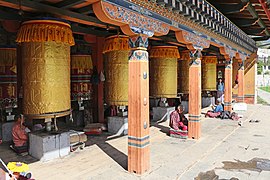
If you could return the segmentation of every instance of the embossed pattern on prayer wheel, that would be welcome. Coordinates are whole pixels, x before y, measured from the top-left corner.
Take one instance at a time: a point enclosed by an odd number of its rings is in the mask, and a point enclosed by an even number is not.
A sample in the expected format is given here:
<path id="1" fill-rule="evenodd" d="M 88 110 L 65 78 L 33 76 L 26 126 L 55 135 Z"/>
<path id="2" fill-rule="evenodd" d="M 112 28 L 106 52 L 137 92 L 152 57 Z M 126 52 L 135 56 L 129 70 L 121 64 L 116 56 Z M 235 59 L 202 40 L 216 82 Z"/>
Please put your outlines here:
<path id="1" fill-rule="evenodd" d="M 189 70 L 190 56 L 189 51 L 182 51 L 181 53 L 181 57 L 179 61 L 178 62 L 178 72 L 179 82 L 178 82 L 180 93 L 189 94 Z"/>
<path id="2" fill-rule="evenodd" d="M 150 96 L 157 97 L 172 98 L 177 96 L 177 59 L 180 58 L 179 52 L 177 47 L 173 46 L 157 46 L 151 48 L 149 53 L 150 61 Z"/>
<path id="3" fill-rule="evenodd" d="M 105 102 L 109 104 L 109 105 L 126 106 L 128 105 L 128 58 L 130 49 L 128 44 L 129 38 L 126 36 L 110 36 L 112 37 L 106 38 L 104 47 L 103 51 L 104 55 L 104 63 L 105 81 L 104 85 L 105 91 Z"/>
<path id="4" fill-rule="evenodd" d="M 215 56 L 204 56 L 202 59 L 202 90 L 205 91 L 215 91 L 216 89 L 216 80 L 217 62 L 217 57 Z"/>
<path id="5" fill-rule="evenodd" d="M 91 55 L 71 55 L 71 96 L 72 100 L 79 100 L 77 99 L 90 100 L 91 98 L 92 92 L 91 77 L 93 68 Z"/>
<path id="6" fill-rule="evenodd" d="M 38 119 L 41 115 L 45 117 L 50 114 L 55 113 L 70 112 L 70 46 L 74 45 L 74 41 L 71 29 L 69 24 L 60 21 L 52 20 L 33 20 L 24 22 L 20 28 L 17 38 L 17 42 L 21 44 L 22 54 L 22 75 L 23 97 L 23 113 Z"/>
<path id="7" fill-rule="evenodd" d="M 17 62 L 16 55 L 16 48 L 0 48 L 0 108 L 2 108 L 13 107 L 17 105 L 17 77 L 16 60 Z"/>

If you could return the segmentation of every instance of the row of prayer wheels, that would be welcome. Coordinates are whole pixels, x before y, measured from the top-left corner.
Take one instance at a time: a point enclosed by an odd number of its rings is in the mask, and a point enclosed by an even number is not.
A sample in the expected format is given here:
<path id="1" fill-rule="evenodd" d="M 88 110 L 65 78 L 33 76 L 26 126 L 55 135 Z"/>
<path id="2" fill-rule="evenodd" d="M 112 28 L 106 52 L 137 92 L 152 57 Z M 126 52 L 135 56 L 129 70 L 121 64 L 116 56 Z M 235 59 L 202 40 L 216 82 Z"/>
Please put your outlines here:
<path id="1" fill-rule="evenodd" d="M 53 19 L 41 19 L 23 22 L 17 35 L 16 41 L 20 46 L 21 50 L 22 70 L 22 87 L 23 113 L 34 118 L 45 118 L 49 116 L 60 117 L 70 113 L 70 98 L 69 94 L 71 94 L 72 100 L 77 100 L 81 98 L 85 100 L 91 99 L 91 83 L 90 81 L 93 67 L 92 62 L 91 55 L 74 55 L 70 56 L 70 46 L 75 45 L 74 40 L 70 25 L 66 22 Z M 0 87 L 0 96 L 1 108 L 8 107 L 7 103 L 2 106 L 3 102 L 17 101 L 17 95 L 16 48 L 0 48 L 0 76 L 1 80 Z"/>
<path id="2" fill-rule="evenodd" d="M 67 22 L 60 20 L 41 19 L 37 20 L 32 20 L 23 22 L 18 32 L 16 42 L 21 46 L 22 74 L 22 78 L 23 96 L 22 100 L 23 104 L 23 113 L 27 116 L 29 116 L 34 119 L 50 117 L 57 117 L 70 114 L 70 99 L 70 47 L 75 44 L 71 28 Z"/>
<path id="3" fill-rule="evenodd" d="M 1 47 L 0 50 L 0 108 L 16 107 L 17 105 L 17 73 L 16 66 L 17 56 L 17 52 L 15 47 Z"/>
<path id="4" fill-rule="evenodd" d="M 2 47 L 0 50 L 0 100 L 1 108 L 16 107 L 17 103 L 17 65 L 16 67 L 17 61 L 17 54 L 16 47 Z M 91 55 L 71 55 L 71 96 L 72 100 L 77 100 L 81 98 L 84 100 L 88 100 L 91 99 L 91 92 L 92 90 L 90 81 L 93 67 L 92 62 Z"/>
<path id="5" fill-rule="evenodd" d="M 21 26 L 17 35 L 16 41 L 20 46 L 21 50 L 22 72 L 22 87 L 19 91 L 22 93 L 23 113 L 34 118 L 45 118 L 49 116 L 57 117 L 66 115 L 70 113 L 70 101 L 80 99 L 87 100 L 91 99 L 91 83 L 90 81 L 93 67 L 92 60 L 90 55 L 74 55 L 70 56 L 70 46 L 74 44 L 73 35 L 69 24 L 62 21 L 44 19 L 25 21 Z M 17 71 L 17 55 L 16 48 L 4 47 L 0 47 L 0 102 L 1 108 L 15 107 L 17 102 Z M 71 99 L 69 95 L 71 93 Z"/>
<path id="6" fill-rule="evenodd" d="M 105 102 L 109 104 L 109 105 L 126 106 L 128 105 L 128 60 L 130 48 L 128 42 L 129 44 L 129 38 L 126 36 L 114 36 L 106 38 L 103 49 L 104 57 L 104 69 L 106 80 L 104 86 L 104 94 Z"/>
<path id="7" fill-rule="evenodd" d="M 91 89 L 91 84 L 90 79 L 92 71 L 92 61 L 90 55 L 74 55 L 70 56 L 70 46 L 75 45 L 74 40 L 70 26 L 67 22 L 59 20 L 40 19 L 23 22 L 18 33 L 16 41 L 21 46 L 22 66 L 22 77 L 23 113 L 34 118 L 45 117 L 50 114 L 55 114 L 59 113 L 63 115 L 70 113 L 70 103 L 71 99 L 69 95 L 71 91 L 72 99 L 83 98 L 90 99 Z M 106 79 L 105 84 L 105 101 L 111 105 L 128 105 L 128 57 L 130 49 L 127 36 L 114 36 L 106 39 L 103 52 L 104 54 L 105 75 Z M 188 70 L 187 66 L 189 61 L 177 61 L 181 57 L 176 46 L 159 46 L 151 48 L 149 52 L 150 62 L 150 95 L 156 97 L 162 97 L 171 98 L 177 96 L 177 62 L 185 62 L 185 66 L 178 70 L 183 73 L 182 87 L 188 87 L 188 73 L 184 73 Z M 0 71 L 4 65 L 5 70 L 4 75 L 10 75 L 7 73 L 13 73 L 14 80 L 6 79 L 6 83 L 1 83 L 0 90 L 1 100 L 7 98 L 16 98 L 16 62 L 16 50 L 3 49 L 0 53 L 9 58 L 4 58 Z M 205 75 L 207 83 L 210 76 L 215 82 L 215 76 L 207 71 L 214 71 L 214 66 L 206 66 Z M 8 59 L 12 56 L 13 60 Z"/>
<path id="8" fill-rule="evenodd" d="M 73 101 L 82 100 L 88 100 L 92 99 L 92 93 L 93 95 L 92 88 L 91 79 L 93 72 L 93 67 L 91 55 L 87 54 L 77 54 L 75 55 L 71 55 L 71 97 Z"/>
<path id="9" fill-rule="evenodd" d="M 154 46 L 149 51 L 150 62 L 149 66 L 150 70 L 150 96 L 155 97 L 173 98 L 177 96 L 177 84 L 179 83 L 180 91 L 184 93 L 189 93 L 189 72 L 188 74 L 190 59 L 189 53 L 188 51 L 181 53 L 181 59 L 177 46 Z M 128 57 L 129 53 L 128 36 L 111 36 L 106 39 L 103 51 L 104 55 L 104 68 L 106 80 L 105 83 L 105 102 L 111 105 L 124 106 L 128 106 Z M 202 59 L 202 90 L 209 91 L 216 90 L 216 68 L 217 58 L 214 56 L 207 56 Z M 181 82 L 177 82 L 177 75 L 180 79 Z"/>
<path id="10" fill-rule="evenodd" d="M 204 56 L 201 61 L 202 67 L 201 74 L 202 72 L 202 80 L 201 82 L 203 91 L 215 91 L 216 89 L 216 82 L 217 72 L 216 74 L 217 68 L 216 69 L 217 63 L 217 57 L 215 56 Z M 181 53 L 181 59 L 178 64 L 179 71 L 178 69 L 179 83 L 178 81 L 180 91 L 185 94 L 189 94 L 189 63 L 190 55 L 188 51 L 184 51 L 182 52 Z"/>

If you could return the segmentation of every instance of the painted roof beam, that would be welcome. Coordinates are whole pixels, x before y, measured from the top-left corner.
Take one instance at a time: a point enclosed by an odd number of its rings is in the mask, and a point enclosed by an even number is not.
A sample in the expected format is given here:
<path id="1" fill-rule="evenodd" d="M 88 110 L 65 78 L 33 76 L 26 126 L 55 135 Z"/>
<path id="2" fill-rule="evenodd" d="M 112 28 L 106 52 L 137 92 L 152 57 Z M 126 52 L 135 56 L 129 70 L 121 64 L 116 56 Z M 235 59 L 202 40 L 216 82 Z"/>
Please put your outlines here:
<path id="1" fill-rule="evenodd" d="M 253 17 L 253 18 L 258 19 L 259 19 L 258 23 L 262 28 L 266 29 L 265 33 L 267 34 L 265 35 L 270 35 L 269 29 L 268 31 L 266 24 L 265 26 L 265 24 L 258 15 L 256 11 L 252 5 L 250 4 L 252 3 L 249 3 L 247 7 L 248 10 Z M 248 0 L 240 0 L 245 3 L 247 3 L 251 1 Z"/>
<path id="2" fill-rule="evenodd" d="M 249 28 L 247 29 L 246 30 L 247 34 L 253 35 L 256 34 L 258 35 L 264 32 L 262 31 L 266 31 L 265 30 L 264 28 L 251 28 L 253 29 Z"/>
<path id="3" fill-rule="evenodd" d="M 84 0 L 70 0 L 66 1 L 62 1 L 54 5 L 55 6 L 61 8 L 65 8 L 63 9 L 70 8 L 71 7 L 82 3 L 86 1 Z"/>
<path id="4" fill-rule="evenodd" d="M 71 24 L 71 28 L 73 33 L 78 34 L 83 34 L 81 35 L 87 34 L 91 34 L 99 36 L 104 36 L 113 35 L 113 33 L 108 32 L 110 31 L 105 31 L 95 30 L 93 26 L 93 28 L 85 27 L 83 27 L 75 23 L 76 24 L 72 23 L 74 24 Z"/>
<path id="5" fill-rule="evenodd" d="M 18 15 L 20 14 L 5 12 L 7 11 L 0 10 L 0 20 L 21 20 L 22 18 L 22 16 Z"/>
<path id="6" fill-rule="evenodd" d="M 243 27 L 248 27 L 255 24 L 260 20 L 258 19 L 244 19 L 238 18 L 240 19 L 235 19 L 232 21 L 238 25 L 238 26 Z"/>
<path id="7" fill-rule="evenodd" d="M 92 5 L 89 5 L 78 9 L 77 11 L 80 13 L 84 14 L 88 14 L 93 13 L 93 10 Z"/>
<path id="8" fill-rule="evenodd" d="M 265 0 L 259 0 L 260 3 L 264 11 L 268 18 L 269 21 L 270 19 L 270 12 L 268 8 Z"/>
<path id="9" fill-rule="evenodd" d="M 270 36 L 263 36 L 259 37 L 257 37 L 251 38 L 255 41 L 264 41 L 269 39 L 270 37 Z"/>
<path id="10" fill-rule="evenodd" d="M 265 43 L 267 44 L 258 45 L 258 47 L 262 47 L 270 45 L 270 43 Z"/>
<path id="11" fill-rule="evenodd" d="M 234 5 L 230 4 L 224 4 L 220 5 L 216 5 L 217 9 L 224 9 L 223 12 L 225 14 L 230 14 L 237 13 L 241 12 L 244 7 L 242 4 L 238 4 Z"/>
<path id="12" fill-rule="evenodd" d="M 27 9 L 32 9 L 38 11 L 55 15 L 58 17 L 66 19 L 70 21 L 77 22 L 83 24 L 92 26 L 105 27 L 107 26 L 107 24 L 102 22 L 95 17 L 89 16 L 71 11 L 59 8 L 44 4 L 28 0 L 23 0 L 22 2 L 21 0 L 22 9 L 26 8 Z M 14 8 L 18 7 L 18 1 L 16 0 L 2 0 L 1 2 L 0 0 L 0 5 L 8 7 Z"/>

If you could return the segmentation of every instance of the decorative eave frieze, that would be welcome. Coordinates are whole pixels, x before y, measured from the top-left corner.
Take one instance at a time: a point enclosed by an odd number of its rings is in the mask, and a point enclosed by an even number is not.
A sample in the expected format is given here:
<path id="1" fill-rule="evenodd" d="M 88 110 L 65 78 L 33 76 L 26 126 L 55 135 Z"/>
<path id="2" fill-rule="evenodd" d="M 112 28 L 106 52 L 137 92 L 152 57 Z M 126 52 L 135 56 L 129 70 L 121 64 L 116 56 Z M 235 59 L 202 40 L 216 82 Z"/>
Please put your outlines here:
<path id="1" fill-rule="evenodd" d="M 245 56 L 249 55 L 257 49 L 245 41 L 242 41 L 245 43 L 245 47 L 240 45 L 235 42 L 235 40 L 240 41 L 233 34 L 229 34 L 228 29 L 224 28 L 226 35 L 230 35 L 233 39 L 229 39 L 216 31 L 208 29 L 204 26 L 202 22 L 195 21 L 194 19 L 186 17 L 178 11 L 173 10 L 173 8 L 169 8 L 164 5 L 158 5 L 157 3 L 146 0 L 99 0 L 93 0 L 93 9 L 98 18 L 102 21 L 107 23 L 111 23 L 120 26 L 124 33 L 128 35 L 139 34 L 146 34 L 149 36 L 156 35 L 158 36 L 167 34 L 169 30 L 177 32 L 185 32 L 194 36 L 201 40 L 205 39 L 204 40 L 217 47 L 222 48 L 229 48 L 236 52 Z M 219 29 L 223 26 L 219 26 L 219 27 L 215 29 Z M 194 11 L 193 14 L 194 17 Z"/>
<path id="2" fill-rule="evenodd" d="M 131 2 L 150 11 L 157 13 L 171 20 L 171 27 L 172 29 L 177 31 L 177 28 L 182 30 L 191 31 L 195 34 L 200 35 L 202 37 L 211 41 L 211 44 L 218 46 L 228 46 L 235 50 L 235 51 L 239 51 L 241 53 L 246 55 L 251 54 L 252 51 L 245 48 L 233 42 L 229 39 L 219 34 L 215 31 L 212 31 L 207 28 L 200 23 L 196 22 L 191 18 L 186 18 L 188 17 L 182 14 L 178 12 L 180 11 L 174 11 L 170 8 L 167 8 L 164 3 L 164 5 L 158 5 L 155 0 L 153 0 L 153 2 L 146 0 L 128 0 Z M 232 23 L 231 26 L 233 26 Z M 256 51 L 256 49 L 253 50 Z M 228 21 L 227 24 L 229 23 Z"/>

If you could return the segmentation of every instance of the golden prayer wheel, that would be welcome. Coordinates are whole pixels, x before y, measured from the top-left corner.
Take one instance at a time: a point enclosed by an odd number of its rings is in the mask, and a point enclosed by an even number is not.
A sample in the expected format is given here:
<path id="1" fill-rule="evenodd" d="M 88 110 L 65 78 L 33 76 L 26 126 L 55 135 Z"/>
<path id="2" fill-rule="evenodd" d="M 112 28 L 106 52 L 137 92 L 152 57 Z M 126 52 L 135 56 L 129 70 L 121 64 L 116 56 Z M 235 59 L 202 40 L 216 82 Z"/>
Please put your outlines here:
<path id="1" fill-rule="evenodd" d="M 177 96 L 177 59 L 181 57 L 180 56 L 178 49 L 176 46 L 157 46 L 151 48 L 149 53 L 150 61 L 150 96 L 157 97 L 172 98 Z"/>
<path id="2" fill-rule="evenodd" d="M 202 90 L 205 91 L 215 91 L 216 89 L 216 80 L 217 62 L 217 57 L 215 56 L 204 56 L 202 59 Z"/>
<path id="3" fill-rule="evenodd" d="M 16 48 L 4 47 L 0 49 L 0 108 L 15 107 L 17 104 L 17 79 L 16 60 L 17 62 Z"/>
<path id="4" fill-rule="evenodd" d="M 21 45 L 22 54 L 22 76 L 23 98 L 23 113 L 33 118 L 58 117 L 70 114 L 70 46 L 75 44 L 71 28 L 69 24 L 65 22 L 54 20 L 32 20 L 23 22 L 19 30 L 16 41 Z"/>
<path id="5" fill-rule="evenodd" d="M 105 81 L 104 85 L 105 91 L 105 102 L 109 104 L 109 105 L 126 106 L 128 105 L 128 58 L 130 49 L 128 43 L 130 38 L 126 36 L 113 36 L 106 38 L 105 43 L 103 50 L 104 56 L 104 63 Z"/>
<path id="6" fill-rule="evenodd" d="M 91 77 L 93 68 L 91 55 L 71 55 L 71 96 L 72 100 L 80 100 L 78 99 L 85 100 L 90 100 L 91 98 L 92 90 L 91 81 Z"/>
<path id="7" fill-rule="evenodd" d="M 179 83 L 179 88 L 180 92 L 185 94 L 189 94 L 189 72 L 190 56 L 189 51 L 182 51 L 181 54 L 181 58 L 179 62 L 178 60 L 178 74 L 179 80 L 178 85 Z"/>

